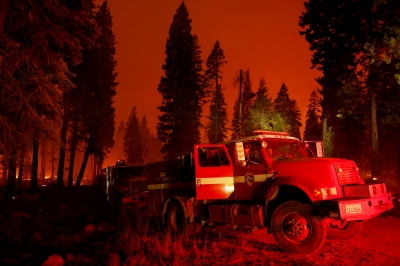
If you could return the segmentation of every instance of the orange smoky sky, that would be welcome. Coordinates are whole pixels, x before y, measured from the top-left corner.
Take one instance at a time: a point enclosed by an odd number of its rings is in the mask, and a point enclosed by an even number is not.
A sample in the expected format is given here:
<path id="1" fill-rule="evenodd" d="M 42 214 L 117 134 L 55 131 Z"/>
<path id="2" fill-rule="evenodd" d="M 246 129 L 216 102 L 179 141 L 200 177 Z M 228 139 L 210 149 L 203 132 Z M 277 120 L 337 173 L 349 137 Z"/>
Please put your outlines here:
<path id="1" fill-rule="evenodd" d="M 253 0 L 249 1 L 237 0 L 186 0 L 185 4 L 192 20 L 192 33 L 198 36 L 203 62 L 207 59 L 216 41 L 219 41 L 228 62 L 222 69 L 222 85 L 228 107 L 229 125 L 232 119 L 233 107 L 239 91 L 233 85 L 233 76 L 241 69 L 250 71 L 253 92 L 257 90 L 260 78 L 265 79 L 271 98 L 275 99 L 280 88 L 284 82 L 288 88 L 289 98 L 297 100 L 302 115 L 303 131 L 309 96 L 319 86 L 314 79 L 320 75 L 317 70 L 311 70 L 311 53 L 304 37 L 300 35 L 299 17 L 304 10 L 303 0 Z M 161 103 L 162 99 L 157 89 L 161 76 L 163 76 L 162 65 L 165 61 L 165 47 L 169 29 L 181 0 L 108 0 L 108 4 L 113 20 L 113 30 L 116 40 L 116 55 L 118 79 L 117 94 L 114 99 L 114 106 L 116 110 L 116 129 L 122 120 L 127 121 L 133 106 L 137 107 L 137 114 L 139 119 L 146 115 L 150 131 L 155 135 L 159 112 L 157 108 Z M 208 108 L 204 108 L 203 114 L 208 115 Z M 101 4 L 102 0 L 97 0 L 97 4 Z"/>

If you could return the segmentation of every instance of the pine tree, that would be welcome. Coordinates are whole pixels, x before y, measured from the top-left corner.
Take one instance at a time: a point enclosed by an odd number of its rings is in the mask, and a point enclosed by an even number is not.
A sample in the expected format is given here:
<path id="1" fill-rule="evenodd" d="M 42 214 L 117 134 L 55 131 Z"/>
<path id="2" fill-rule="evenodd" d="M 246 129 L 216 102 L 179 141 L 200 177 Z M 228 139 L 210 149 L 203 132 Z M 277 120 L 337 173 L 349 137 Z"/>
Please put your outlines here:
<path id="1" fill-rule="evenodd" d="M 142 146 L 143 162 L 146 163 L 147 163 L 149 154 L 149 148 L 150 134 L 150 130 L 147 125 L 147 120 L 145 114 L 140 122 L 139 129 L 142 141 Z"/>
<path id="2" fill-rule="evenodd" d="M 112 17 L 106 1 L 104 1 L 97 12 L 95 18 L 96 23 L 100 29 L 100 35 L 96 39 L 93 47 L 86 50 L 86 56 L 83 61 L 78 67 L 84 71 L 76 71 L 79 81 L 77 86 L 81 110 L 80 115 L 82 124 L 83 140 L 86 145 L 83 161 L 76 181 L 75 186 L 79 186 L 84 174 L 89 156 L 93 154 L 95 158 L 97 168 L 99 169 L 110 149 L 114 144 L 115 120 L 114 122 L 115 111 L 113 104 L 113 98 L 116 93 L 115 89 L 118 83 L 115 81 L 117 74 L 115 71 L 116 64 L 115 55 L 115 37 L 112 30 Z"/>
<path id="3" fill-rule="evenodd" d="M 205 78 L 207 90 L 213 95 L 211 104 L 210 109 L 210 116 L 208 117 L 211 121 L 208 124 L 208 133 L 209 141 L 214 143 L 219 142 L 223 140 L 226 134 L 227 129 L 225 128 L 227 120 L 226 113 L 226 107 L 219 105 L 225 103 L 225 99 L 220 99 L 223 97 L 219 82 L 222 78 L 221 74 L 223 73 L 221 69 L 227 61 L 226 61 L 223 49 L 221 49 L 219 41 L 217 40 L 206 62 Z M 222 115 L 221 122 L 219 115 Z M 225 112 L 225 117 L 223 116 Z M 213 136 L 213 139 L 210 137 Z"/>
<path id="4" fill-rule="evenodd" d="M 117 155 L 115 156 L 119 159 L 125 159 L 124 148 L 124 141 L 123 139 L 125 134 L 127 130 L 124 120 L 122 120 L 119 125 L 116 132 L 113 150 Z"/>
<path id="5" fill-rule="evenodd" d="M 295 100 L 291 100 L 289 96 L 287 86 L 283 83 L 277 95 L 277 97 L 274 101 L 274 108 L 276 112 L 280 114 L 285 124 L 284 128 L 289 129 L 290 127 L 290 131 L 286 131 L 295 136 L 300 137 L 299 131 L 298 127 L 300 126 L 295 122 L 299 114 L 299 110 L 297 106 L 297 102 Z"/>
<path id="6" fill-rule="evenodd" d="M 131 111 L 131 113 L 126 124 L 126 128 L 127 128 L 126 132 L 124 136 L 124 150 L 128 163 L 143 163 L 143 157 L 142 148 L 143 148 L 141 135 L 139 121 L 137 117 L 136 107 L 134 106 Z"/>
<path id="7" fill-rule="evenodd" d="M 227 128 L 228 118 L 226 108 L 227 110 L 227 106 L 223 92 L 221 89 L 221 85 L 218 85 L 218 89 L 215 93 L 210 105 L 210 115 L 206 118 L 210 119 L 207 125 L 207 130 L 208 138 L 210 143 L 215 143 L 224 141 L 227 137 Z"/>
<path id="8" fill-rule="evenodd" d="M 277 95 L 277 97 L 274 101 L 274 109 L 278 112 L 286 119 L 288 118 L 290 111 L 290 100 L 287 86 L 283 83 Z"/>
<path id="9" fill-rule="evenodd" d="M 242 135 L 242 130 L 241 126 L 242 122 L 242 115 L 243 89 L 243 71 L 241 68 L 235 75 L 233 81 L 234 87 L 239 87 L 239 93 L 235 102 L 234 108 L 234 112 L 231 126 L 232 134 L 231 138 L 233 139 L 237 138 Z"/>
<path id="10" fill-rule="evenodd" d="M 266 85 L 264 78 L 261 78 L 259 82 L 259 87 L 255 95 L 255 99 L 250 109 L 250 118 L 248 123 L 249 131 L 258 130 L 256 129 L 267 130 L 272 130 L 272 126 L 273 104 L 272 99 L 269 95 L 269 90 Z"/>
<path id="11" fill-rule="evenodd" d="M 199 50 L 191 33 L 191 20 L 184 2 L 182 2 L 178 8 L 170 28 L 166 46 L 166 60 L 162 67 L 164 74 L 157 89 L 163 98 L 162 105 L 158 107 L 161 113 L 157 127 L 157 135 L 163 144 L 161 151 L 166 159 L 180 156 L 193 150 L 193 145 L 200 142 L 200 130 L 199 132 L 202 105 L 204 96 L 203 84 L 199 77 L 200 70 L 199 63 L 195 58 L 199 54 Z"/>
<path id="12" fill-rule="evenodd" d="M 290 104 L 289 122 L 291 127 L 291 135 L 300 139 L 301 139 L 300 130 L 301 125 L 302 127 L 301 118 L 301 112 L 297 105 L 297 101 L 295 99 L 291 99 Z"/>
<path id="13" fill-rule="evenodd" d="M 252 83 L 250 77 L 250 72 L 248 68 L 243 75 L 243 90 L 242 95 L 239 94 L 234 106 L 234 114 L 231 126 L 232 130 L 232 134 L 231 138 L 233 139 L 242 137 L 251 134 L 251 126 L 248 125 L 250 117 L 250 109 L 253 103 L 253 99 L 255 95 L 252 89 Z M 241 112 L 241 117 L 238 116 Z M 241 111 L 239 109 L 241 105 Z M 240 120 L 240 125 L 239 123 Z"/>
<path id="14" fill-rule="evenodd" d="M 76 1 L 68 4 L 62 1 L 40 1 L 40 5 L 33 1 L 14 0 L 16 1 L 2 1 L 2 23 L 0 40 L 1 70 L 0 85 L 1 89 L 0 100 L 0 115 L 2 122 L 1 128 L 0 141 L 4 146 L 4 153 L 9 159 L 8 183 L 9 187 L 8 191 L 14 190 L 16 164 L 17 164 L 17 150 L 22 146 L 29 148 L 32 139 L 35 143 L 35 150 L 41 136 L 56 138 L 56 129 L 59 124 L 59 119 L 63 112 L 62 107 L 62 94 L 73 87 L 70 78 L 68 64 L 75 65 L 81 60 L 81 49 L 86 43 L 91 42 L 96 31 L 96 26 L 90 11 L 94 3 L 90 0 Z M 31 181 L 31 188 L 37 189 L 37 184 L 35 176 Z M 65 139 L 61 145 L 65 145 Z M 37 172 L 32 174 L 37 176 Z M 35 151 L 34 156 L 38 155 Z"/>
<path id="15" fill-rule="evenodd" d="M 311 95 L 309 99 L 308 109 L 306 114 L 306 118 L 304 134 L 304 140 L 321 140 L 322 138 L 322 126 L 320 118 L 321 117 L 320 98 L 317 91 L 315 89 L 311 94 Z"/>

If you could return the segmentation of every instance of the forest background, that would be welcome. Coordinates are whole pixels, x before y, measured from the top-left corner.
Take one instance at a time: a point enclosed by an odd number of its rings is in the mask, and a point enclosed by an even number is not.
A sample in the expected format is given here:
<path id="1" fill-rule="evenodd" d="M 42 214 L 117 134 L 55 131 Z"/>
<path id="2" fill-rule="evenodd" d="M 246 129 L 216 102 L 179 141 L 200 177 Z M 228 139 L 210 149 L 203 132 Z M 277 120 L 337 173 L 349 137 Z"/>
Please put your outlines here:
<path id="1" fill-rule="evenodd" d="M 12 1 L 2 0 L 1 5 L 1 78 L 1 97 L 0 101 L 2 174 L 10 193 L 23 182 L 24 172 L 32 190 L 38 189 L 38 180 L 53 179 L 60 186 L 79 186 L 85 178 L 88 162 L 91 169 L 88 180 L 100 172 L 111 148 L 131 163 L 139 163 L 182 155 L 192 149 L 194 143 L 211 142 L 247 135 L 254 129 L 286 131 L 301 138 L 302 116 L 296 99 L 289 97 L 290 90 L 283 81 L 276 98 L 272 99 L 266 81 L 263 77 L 252 79 L 250 68 L 236 69 L 233 81 L 236 95 L 232 114 L 228 116 L 225 83 L 221 83 L 223 70 L 231 59 L 225 57 L 223 44 L 216 39 L 210 53 L 201 50 L 200 41 L 192 28 L 189 12 L 184 1 L 179 5 L 173 17 L 165 47 L 165 62 L 160 66 L 163 72 L 157 89 L 162 99 L 157 108 L 159 112 L 156 134 L 150 131 L 145 114 L 139 116 L 134 105 L 126 122 L 115 121 L 114 98 L 117 92 L 116 45 L 111 14 L 106 0 L 99 8 L 90 0 L 62 3 L 52 0 L 38 2 L 27 0 Z M 400 20 L 398 16 L 400 9 L 398 1 L 313 1 L 305 3 L 305 10 L 299 18 L 301 33 L 309 43 L 312 54 L 311 66 L 319 70 L 318 90 L 312 89 L 309 97 L 303 135 L 305 139 L 324 139 L 326 155 L 354 159 L 367 176 L 380 176 L 393 184 L 399 181 L 400 152 L 398 106 L 399 94 Z M 82 157 L 77 168 L 75 162 L 79 153 Z"/>

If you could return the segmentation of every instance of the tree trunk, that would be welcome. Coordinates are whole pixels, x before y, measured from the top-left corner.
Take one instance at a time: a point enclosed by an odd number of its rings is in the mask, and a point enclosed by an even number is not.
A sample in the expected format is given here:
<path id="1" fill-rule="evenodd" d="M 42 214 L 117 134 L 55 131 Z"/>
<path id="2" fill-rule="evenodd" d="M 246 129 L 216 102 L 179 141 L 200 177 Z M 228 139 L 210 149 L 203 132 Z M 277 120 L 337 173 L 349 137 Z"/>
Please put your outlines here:
<path id="1" fill-rule="evenodd" d="M 13 152 L 11 152 L 7 159 L 8 164 L 7 183 L 7 188 L 6 186 L 7 194 L 10 195 L 15 195 L 15 191 L 16 171 L 16 155 L 15 148 L 13 148 Z"/>
<path id="2" fill-rule="evenodd" d="M 371 177 L 375 177 L 379 175 L 379 163 L 378 158 L 379 160 L 378 153 L 378 131 L 377 127 L 376 106 L 376 97 L 375 93 L 373 89 L 371 89 L 371 118 L 372 138 L 372 162 Z"/>
<path id="3" fill-rule="evenodd" d="M 17 185 L 18 187 L 22 187 L 22 181 L 23 177 L 24 165 L 25 161 L 26 147 L 24 146 L 21 150 L 19 164 L 18 176 L 17 181 Z"/>
<path id="4" fill-rule="evenodd" d="M 322 140 L 324 144 L 326 141 L 327 125 L 327 119 L 325 116 L 322 120 Z"/>
<path id="5" fill-rule="evenodd" d="M 70 93 L 71 92 L 68 91 L 64 92 L 64 109 L 63 122 L 61 131 L 60 150 L 59 162 L 58 166 L 57 177 L 57 183 L 58 187 L 63 188 L 64 186 L 63 176 L 64 174 L 64 165 L 66 149 L 66 139 L 68 123 L 69 119 L 68 114 L 69 109 Z"/>
<path id="6" fill-rule="evenodd" d="M 238 119 L 239 123 L 239 133 L 238 138 L 242 137 L 241 128 L 243 127 L 241 126 L 242 120 L 242 88 L 243 79 L 242 76 L 242 70 L 240 69 L 239 86 L 239 115 Z"/>
<path id="7" fill-rule="evenodd" d="M 395 183 L 396 187 L 400 187 L 400 142 L 398 138 L 395 138 L 396 147 L 395 150 L 395 168 L 394 173 Z M 400 129 L 398 128 L 395 130 L 399 133 L 397 135 L 398 137 L 400 133 Z"/>
<path id="8" fill-rule="evenodd" d="M 87 148 L 86 148 L 82 164 L 77 179 L 75 183 L 75 187 L 79 187 L 85 171 L 88 159 L 90 154 L 91 148 L 91 141 L 89 136 L 89 138 Z"/>
<path id="9" fill-rule="evenodd" d="M 3 31 L 4 23 L 5 18 L 7 14 L 8 0 L 0 0 L 0 33 L 4 32 Z"/>
<path id="10" fill-rule="evenodd" d="M 68 187 L 72 187 L 73 185 L 73 181 L 74 163 L 75 155 L 78 141 L 77 138 L 77 124 L 75 121 L 74 124 L 71 138 L 70 157 L 69 169 L 68 176 Z"/>
<path id="11" fill-rule="evenodd" d="M 218 64 L 217 62 L 216 69 L 216 98 L 215 96 L 216 101 L 216 105 L 215 122 L 215 143 L 218 143 L 219 141 L 218 136 L 219 138 L 219 133 L 218 135 L 219 129 L 219 116 L 218 118 L 219 114 L 219 106 L 218 83 Z"/>
<path id="12" fill-rule="evenodd" d="M 39 147 L 39 141 L 35 136 L 33 139 L 32 147 L 33 145 L 32 154 L 32 167 L 31 172 L 30 191 L 32 192 L 36 192 L 38 189 L 38 167 Z"/>

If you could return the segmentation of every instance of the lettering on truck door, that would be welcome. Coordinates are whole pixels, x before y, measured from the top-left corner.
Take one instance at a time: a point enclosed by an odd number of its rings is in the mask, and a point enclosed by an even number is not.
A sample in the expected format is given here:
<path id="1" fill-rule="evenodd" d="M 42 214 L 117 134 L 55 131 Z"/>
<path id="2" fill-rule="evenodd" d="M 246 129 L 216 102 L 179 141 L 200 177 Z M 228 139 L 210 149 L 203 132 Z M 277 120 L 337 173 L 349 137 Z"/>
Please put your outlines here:
<path id="1" fill-rule="evenodd" d="M 232 162 L 228 154 L 227 148 L 223 145 L 195 145 L 194 151 L 196 160 L 195 161 L 195 170 L 196 178 L 195 182 L 196 190 L 196 198 L 197 200 L 227 199 L 234 192 L 234 182 Z"/>

